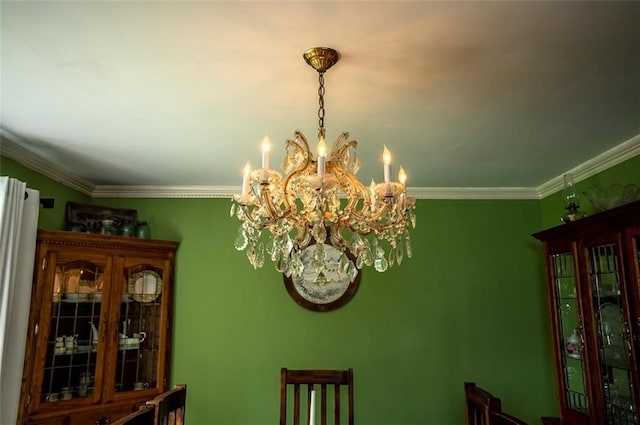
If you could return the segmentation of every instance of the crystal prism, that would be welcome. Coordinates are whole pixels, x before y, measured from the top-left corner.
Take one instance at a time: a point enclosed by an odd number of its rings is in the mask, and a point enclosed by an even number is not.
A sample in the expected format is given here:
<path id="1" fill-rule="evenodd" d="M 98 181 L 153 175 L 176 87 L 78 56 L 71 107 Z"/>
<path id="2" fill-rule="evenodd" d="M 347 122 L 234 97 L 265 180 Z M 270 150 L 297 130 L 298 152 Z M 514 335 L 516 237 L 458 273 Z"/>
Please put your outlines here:
<path id="1" fill-rule="evenodd" d="M 235 248 L 239 251 L 243 250 L 247 247 L 248 241 L 247 235 L 242 227 L 239 227 L 237 236 L 234 243 Z"/>

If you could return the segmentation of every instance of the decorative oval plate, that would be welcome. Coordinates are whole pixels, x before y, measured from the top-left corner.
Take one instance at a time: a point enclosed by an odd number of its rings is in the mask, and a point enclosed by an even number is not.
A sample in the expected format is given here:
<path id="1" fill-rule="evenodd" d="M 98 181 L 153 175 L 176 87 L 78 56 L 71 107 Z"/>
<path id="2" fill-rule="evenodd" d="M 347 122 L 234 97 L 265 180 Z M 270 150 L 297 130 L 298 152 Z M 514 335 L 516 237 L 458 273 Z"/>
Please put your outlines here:
<path id="1" fill-rule="evenodd" d="M 128 291 L 134 300 L 140 302 L 150 302 L 155 300 L 160 295 L 162 287 L 162 279 L 160 275 L 154 271 L 150 270 L 147 270 L 131 275 L 129 279 Z"/>

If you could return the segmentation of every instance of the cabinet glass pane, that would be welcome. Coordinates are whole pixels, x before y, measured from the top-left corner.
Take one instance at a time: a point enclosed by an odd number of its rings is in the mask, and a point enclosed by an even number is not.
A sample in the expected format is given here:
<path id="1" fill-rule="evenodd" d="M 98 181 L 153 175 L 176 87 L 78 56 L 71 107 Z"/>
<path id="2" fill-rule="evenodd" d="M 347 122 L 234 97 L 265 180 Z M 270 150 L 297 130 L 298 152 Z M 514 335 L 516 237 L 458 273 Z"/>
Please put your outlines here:
<path id="1" fill-rule="evenodd" d="M 41 394 L 41 402 L 52 403 L 84 397 L 93 397 L 93 386 L 98 348 L 98 333 L 102 303 L 102 277 L 103 269 L 99 266 L 86 262 L 70 262 L 65 264 L 57 263 L 53 288 L 51 314 Z"/>
<path id="2" fill-rule="evenodd" d="M 555 288 L 557 304 L 556 306 L 559 320 L 560 346 L 564 347 L 561 358 L 563 367 L 563 373 L 565 396 L 565 403 L 569 407 L 588 414 L 589 408 L 586 393 L 584 360 L 582 354 L 582 340 L 578 307 L 576 296 L 576 274 L 574 269 L 573 256 L 571 252 L 566 252 L 552 255 Z"/>
<path id="3" fill-rule="evenodd" d="M 162 270 L 148 265 L 139 265 L 125 270 L 125 285 L 121 303 L 119 327 L 119 342 L 116 372 L 116 391 L 134 391 L 163 386 L 157 382 L 159 351 L 162 292 Z"/>
<path id="4" fill-rule="evenodd" d="M 615 244 L 609 244 L 589 248 L 590 278 L 592 288 L 594 309 L 596 316 L 599 363 L 601 371 L 606 407 L 606 416 L 607 424 L 638 424 L 633 387 L 636 377 L 632 376 L 629 360 L 629 339 L 628 324 L 625 318 L 620 288 L 619 262 Z"/>

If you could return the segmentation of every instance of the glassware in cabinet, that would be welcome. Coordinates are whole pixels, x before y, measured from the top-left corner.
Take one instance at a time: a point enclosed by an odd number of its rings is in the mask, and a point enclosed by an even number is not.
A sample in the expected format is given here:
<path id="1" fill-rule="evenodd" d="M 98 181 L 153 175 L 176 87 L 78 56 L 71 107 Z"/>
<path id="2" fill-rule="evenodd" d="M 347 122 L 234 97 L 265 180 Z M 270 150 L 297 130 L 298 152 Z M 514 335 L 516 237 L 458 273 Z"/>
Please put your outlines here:
<path id="1" fill-rule="evenodd" d="M 122 292 L 122 301 L 120 305 L 119 332 L 118 330 L 119 343 L 116 364 L 116 392 L 135 391 L 161 387 L 160 376 L 158 368 L 158 361 L 162 348 L 161 343 L 165 343 L 161 337 L 163 316 L 164 285 L 163 270 L 161 266 L 145 263 L 124 267 L 124 279 L 125 285 Z"/>
<path id="2" fill-rule="evenodd" d="M 611 242 L 602 244 L 587 246 L 589 281 L 591 285 L 592 303 L 595 318 L 597 353 L 605 405 L 605 420 L 607 424 L 634 425 L 638 423 L 636 398 L 634 388 L 638 387 L 638 377 L 630 362 L 632 356 L 630 320 L 628 314 L 632 305 L 626 302 L 633 291 L 629 288 L 630 295 L 625 293 L 625 288 L 622 284 L 621 261 L 617 242 Z"/>
<path id="3" fill-rule="evenodd" d="M 560 357 L 562 368 L 563 384 L 562 388 L 564 401 L 568 407 L 589 415 L 589 404 L 586 389 L 585 368 L 583 354 L 583 339 L 581 318 L 577 301 L 577 285 L 573 254 L 569 251 L 556 253 L 551 255 L 553 275 L 553 286 L 555 291 L 556 309 L 556 315 L 558 319 L 558 345 L 563 347 Z"/>

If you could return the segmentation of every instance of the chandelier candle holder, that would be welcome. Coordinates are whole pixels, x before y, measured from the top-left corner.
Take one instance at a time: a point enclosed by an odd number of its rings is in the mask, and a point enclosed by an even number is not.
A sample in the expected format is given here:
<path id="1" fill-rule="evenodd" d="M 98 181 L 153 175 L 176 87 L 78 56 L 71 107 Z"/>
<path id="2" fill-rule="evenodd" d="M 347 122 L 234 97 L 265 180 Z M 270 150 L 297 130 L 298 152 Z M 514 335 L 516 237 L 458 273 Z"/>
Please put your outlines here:
<path id="1" fill-rule="evenodd" d="M 319 47 L 307 50 L 303 55 L 306 62 L 319 73 L 319 120 L 318 141 L 314 155 L 306 138 L 300 131 L 295 131 L 293 139 L 288 139 L 285 144 L 286 154 L 281 164 L 284 175 L 270 168 L 270 141 L 266 135 L 262 143 L 262 167 L 253 170 L 248 162 L 244 169 L 241 194 L 232 198 L 231 217 L 236 216 L 241 221 L 234 248 L 245 251 L 250 262 L 256 268 L 263 267 L 266 254 L 274 263 L 276 270 L 288 276 L 300 276 L 305 272 L 301 256 L 304 249 L 313 248 L 313 265 L 316 273 L 321 273 L 326 265 L 325 245 L 331 245 L 341 252 L 337 267 L 338 272 L 350 276 L 352 280 L 364 266 L 372 266 L 381 273 L 412 254 L 408 226 L 415 227 L 415 198 L 406 195 L 407 175 L 401 166 L 397 181 L 391 181 L 391 154 L 385 145 L 383 156 L 383 182 L 377 184 L 372 180 L 368 188 L 355 177 L 361 165 L 356 153 L 357 142 L 349 139 L 349 132 L 344 132 L 336 139 L 329 153 L 325 140 L 324 117 L 324 73 L 340 59 L 337 50 Z"/>

